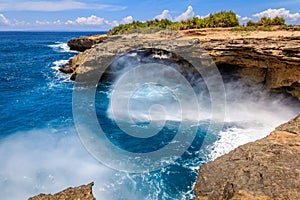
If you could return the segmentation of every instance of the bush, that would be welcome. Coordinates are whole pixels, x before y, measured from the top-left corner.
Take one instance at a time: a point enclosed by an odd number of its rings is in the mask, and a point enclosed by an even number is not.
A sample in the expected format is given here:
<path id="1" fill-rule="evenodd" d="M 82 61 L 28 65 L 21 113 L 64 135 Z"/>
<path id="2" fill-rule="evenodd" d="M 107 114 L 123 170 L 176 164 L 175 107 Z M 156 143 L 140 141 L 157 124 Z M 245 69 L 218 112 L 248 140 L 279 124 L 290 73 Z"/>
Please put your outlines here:
<path id="1" fill-rule="evenodd" d="M 285 18 L 277 16 L 271 20 L 271 25 L 285 25 Z"/>
<path id="2" fill-rule="evenodd" d="M 246 26 L 256 26 L 258 24 L 256 23 L 251 20 L 247 22 Z"/>
<path id="3" fill-rule="evenodd" d="M 259 29 L 259 30 L 264 31 L 271 31 L 271 28 L 268 24 L 267 26 L 264 26 Z"/>
<path id="4" fill-rule="evenodd" d="M 267 26 L 272 24 L 272 19 L 268 17 L 262 17 L 257 23 L 257 25 L 262 26 Z"/>
<path id="5" fill-rule="evenodd" d="M 239 22 L 237 16 L 234 12 L 230 11 L 222 11 L 217 13 L 211 14 L 207 17 L 203 19 L 204 21 L 204 23 L 203 23 L 205 27 L 234 27 L 239 25 Z"/>
<path id="6" fill-rule="evenodd" d="M 126 24 L 122 24 L 113 28 L 109 30 L 108 34 L 112 35 L 125 33 L 136 29 L 151 28 L 156 28 L 178 30 L 183 30 L 199 28 L 203 28 L 210 27 L 208 28 L 219 27 L 234 27 L 239 25 L 239 22 L 236 14 L 232 11 L 223 11 L 215 13 L 209 15 L 209 16 L 202 19 L 195 17 L 184 20 L 180 22 L 173 22 L 167 19 L 158 20 L 158 19 L 146 21 L 146 22 L 133 21 L 132 23 Z"/>
<path id="7" fill-rule="evenodd" d="M 282 17 L 277 16 L 272 19 L 268 17 L 263 17 L 256 23 L 252 21 L 251 20 L 247 22 L 247 26 L 267 26 L 278 25 L 282 26 L 285 25 L 285 19 Z"/>

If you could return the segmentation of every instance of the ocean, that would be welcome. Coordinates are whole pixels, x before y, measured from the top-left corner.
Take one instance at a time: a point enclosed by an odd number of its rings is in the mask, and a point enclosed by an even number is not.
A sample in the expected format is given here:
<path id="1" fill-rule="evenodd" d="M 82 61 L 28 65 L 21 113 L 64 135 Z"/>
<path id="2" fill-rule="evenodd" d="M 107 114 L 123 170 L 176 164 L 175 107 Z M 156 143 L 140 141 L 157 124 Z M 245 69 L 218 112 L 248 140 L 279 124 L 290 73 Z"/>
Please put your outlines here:
<path id="1" fill-rule="evenodd" d="M 195 195 L 193 189 L 200 165 L 216 158 L 243 144 L 264 137 L 278 125 L 299 114 L 300 106 L 292 97 L 284 94 L 265 91 L 262 86 L 250 86 L 239 80 L 226 81 L 224 84 L 226 92 L 226 110 L 221 129 L 213 131 L 208 131 L 210 120 L 209 114 L 203 112 L 201 118 L 193 119 L 191 125 L 185 129 L 184 135 L 194 131 L 195 135 L 188 148 L 175 161 L 162 158 L 163 166 L 152 171 L 134 173 L 128 163 L 128 170 L 119 171 L 96 158 L 83 141 L 75 124 L 73 102 L 74 82 L 70 80 L 68 75 L 62 73 L 58 70 L 60 66 L 79 52 L 68 49 L 66 41 L 77 36 L 94 34 L 90 32 L 0 32 L 0 112 L 0 186 L 1 200 L 25 199 L 40 193 L 54 193 L 71 186 L 77 186 L 94 181 L 93 193 L 97 199 L 193 199 Z M 157 135 L 150 138 L 139 139 L 126 135 L 124 130 L 117 126 L 129 127 L 129 123 L 125 120 L 118 121 L 118 116 L 123 116 L 127 110 L 121 107 L 112 115 L 111 106 L 114 102 L 112 89 L 115 85 L 111 82 L 105 82 L 98 85 L 95 97 L 95 103 L 91 107 L 96 110 L 97 119 L 110 142 L 124 150 L 135 153 L 145 153 L 153 151 L 177 142 L 175 138 L 181 122 L 172 118 L 163 125 Z M 173 102 L 174 97 L 163 87 L 155 85 L 147 85 L 140 88 L 132 97 L 131 106 L 132 110 L 130 114 L 134 120 L 134 125 L 140 130 L 147 131 L 151 125 L 146 112 L 141 110 L 152 108 L 152 121 L 161 121 L 160 116 L 150 105 L 166 105 L 165 109 L 170 109 L 174 111 L 177 104 Z M 203 96 L 197 95 L 198 99 L 203 100 L 203 107 L 210 107 Z M 171 112 L 168 116 L 177 116 L 177 112 Z M 116 103 L 122 100 L 121 96 Z"/>

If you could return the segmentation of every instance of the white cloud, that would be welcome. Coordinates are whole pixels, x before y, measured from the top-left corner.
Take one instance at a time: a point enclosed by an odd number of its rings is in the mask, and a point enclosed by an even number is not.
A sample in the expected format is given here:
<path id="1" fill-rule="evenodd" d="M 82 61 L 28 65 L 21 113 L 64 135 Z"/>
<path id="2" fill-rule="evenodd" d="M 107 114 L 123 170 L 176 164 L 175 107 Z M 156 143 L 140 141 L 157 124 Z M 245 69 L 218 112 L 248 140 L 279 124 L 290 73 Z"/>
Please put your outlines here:
<path id="1" fill-rule="evenodd" d="M 71 20 L 68 20 L 64 23 L 67 25 L 73 25 L 77 23 Z"/>
<path id="2" fill-rule="evenodd" d="M 279 16 L 283 17 L 288 20 L 295 21 L 299 19 L 300 19 L 300 13 L 291 13 L 290 10 L 286 10 L 285 8 L 275 9 L 268 8 L 270 9 L 263 11 L 259 13 L 254 14 L 253 17 L 257 17 L 260 18 L 265 16 L 268 17 L 273 18 L 277 16 Z"/>
<path id="3" fill-rule="evenodd" d="M 78 24 L 85 25 L 100 25 L 104 23 L 104 18 L 101 18 L 94 15 L 89 16 L 91 17 L 79 17 L 75 20 Z"/>
<path id="4" fill-rule="evenodd" d="M 48 21 L 43 21 L 37 20 L 36 19 L 35 24 L 40 25 L 48 25 L 52 23 Z"/>
<path id="5" fill-rule="evenodd" d="M 0 14 L 0 24 L 9 25 L 10 23 L 10 21 L 2 14 Z"/>
<path id="6" fill-rule="evenodd" d="M 175 18 L 175 21 L 179 21 L 184 20 L 189 18 L 194 17 L 195 13 L 194 14 L 193 8 L 192 6 L 188 6 L 187 10 L 183 13 Z"/>
<path id="7" fill-rule="evenodd" d="M 133 17 L 132 16 L 128 16 L 122 19 L 122 23 L 131 23 L 133 21 Z"/>
<path id="8" fill-rule="evenodd" d="M 117 20 L 113 20 L 110 24 L 114 27 L 114 26 L 118 26 L 119 24 Z"/>
<path id="9" fill-rule="evenodd" d="M 170 14 L 169 15 L 169 10 L 162 10 L 164 11 L 160 14 L 154 17 L 154 19 L 158 19 L 159 20 L 163 19 L 167 19 L 171 20 L 172 18 Z"/>
<path id="10" fill-rule="evenodd" d="M 243 17 L 239 15 L 236 15 L 240 23 L 240 24 L 244 24 L 250 20 L 252 20 L 252 18 L 245 16 Z"/>
<path id="11" fill-rule="evenodd" d="M 87 9 L 97 9 L 102 10 L 100 9 L 111 10 L 123 10 L 127 8 L 123 6 L 115 6 L 103 4 L 88 4 L 84 2 L 77 1 L 71 0 L 49 1 L 44 1 L 40 0 L 42 1 L 29 1 L 17 2 L 19 1 L 11 2 L 6 2 L 0 3 L 0 10 L 3 11 L 14 11 L 18 10 L 29 11 L 61 11 L 66 10 Z"/>

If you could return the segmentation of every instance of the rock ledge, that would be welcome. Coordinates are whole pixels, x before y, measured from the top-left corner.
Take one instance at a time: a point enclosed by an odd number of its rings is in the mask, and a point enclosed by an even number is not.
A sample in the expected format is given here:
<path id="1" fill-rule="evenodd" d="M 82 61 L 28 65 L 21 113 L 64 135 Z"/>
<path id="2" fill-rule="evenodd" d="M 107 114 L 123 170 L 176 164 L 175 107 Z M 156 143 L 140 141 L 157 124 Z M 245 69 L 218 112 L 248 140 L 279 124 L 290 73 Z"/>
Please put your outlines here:
<path id="1" fill-rule="evenodd" d="M 73 188 L 69 188 L 53 195 L 49 194 L 41 194 L 34 197 L 29 198 L 28 200 L 96 200 L 92 193 L 92 186 L 94 185 L 93 181 L 92 183 Z"/>
<path id="2" fill-rule="evenodd" d="M 299 199 L 300 195 L 300 114 L 299 116 L 284 124 L 278 127 L 268 136 L 260 140 L 240 146 L 231 152 L 201 166 L 198 175 L 197 182 L 194 189 L 196 193 L 196 200 L 209 199 L 223 200 L 234 199 L 258 199 L 262 200 L 281 199 Z"/>

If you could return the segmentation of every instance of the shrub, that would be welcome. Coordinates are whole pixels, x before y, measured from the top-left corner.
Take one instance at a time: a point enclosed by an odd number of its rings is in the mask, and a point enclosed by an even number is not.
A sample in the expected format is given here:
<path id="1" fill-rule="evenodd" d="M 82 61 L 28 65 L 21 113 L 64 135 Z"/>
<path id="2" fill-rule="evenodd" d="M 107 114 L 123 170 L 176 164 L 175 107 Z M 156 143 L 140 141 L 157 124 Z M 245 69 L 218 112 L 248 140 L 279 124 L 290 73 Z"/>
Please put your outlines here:
<path id="1" fill-rule="evenodd" d="M 262 17 L 257 23 L 257 25 L 262 26 L 266 26 L 271 25 L 272 19 L 268 17 Z"/>
<path id="2" fill-rule="evenodd" d="M 285 18 L 277 16 L 271 20 L 271 25 L 285 25 Z"/>
<path id="3" fill-rule="evenodd" d="M 183 30 L 199 28 L 203 28 L 210 27 L 208 28 L 219 27 L 231 27 L 238 26 L 239 22 L 236 14 L 232 11 L 222 11 L 220 12 L 214 13 L 209 15 L 209 16 L 202 19 L 195 17 L 184 20 L 180 22 L 173 22 L 167 19 L 157 20 L 159 19 L 150 20 L 145 22 L 133 21 L 132 23 L 119 25 L 109 30 L 108 34 L 113 35 L 117 34 L 121 34 L 132 30 L 144 28 L 156 28 L 178 30 Z"/>
<path id="4" fill-rule="evenodd" d="M 259 29 L 262 31 L 271 31 L 271 27 L 268 25 L 266 26 L 264 26 Z"/>
<path id="5" fill-rule="evenodd" d="M 247 22 L 246 26 L 256 26 L 258 24 L 256 23 L 251 20 Z"/>

